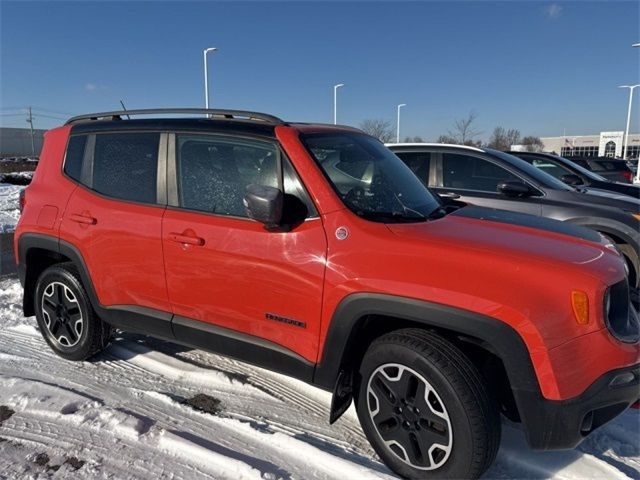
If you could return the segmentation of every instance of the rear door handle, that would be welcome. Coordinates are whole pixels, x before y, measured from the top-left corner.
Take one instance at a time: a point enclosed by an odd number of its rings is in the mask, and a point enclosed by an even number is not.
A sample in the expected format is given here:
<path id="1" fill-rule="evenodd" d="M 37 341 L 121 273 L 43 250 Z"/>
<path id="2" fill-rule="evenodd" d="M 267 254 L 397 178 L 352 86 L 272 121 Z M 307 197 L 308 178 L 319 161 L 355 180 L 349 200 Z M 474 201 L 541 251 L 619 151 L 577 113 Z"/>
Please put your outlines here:
<path id="1" fill-rule="evenodd" d="M 71 214 L 69 217 L 70 220 L 77 223 L 88 225 L 94 225 L 97 223 L 97 219 L 88 215 L 84 214 Z"/>
<path id="2" fill-rule="evenodd" d="M 177 233 L 169 233 L 169 238 L 170 240 L 178 243 L 198 246 L 202 246 L 206 243 L 204 239 L 196 236 Z"/>

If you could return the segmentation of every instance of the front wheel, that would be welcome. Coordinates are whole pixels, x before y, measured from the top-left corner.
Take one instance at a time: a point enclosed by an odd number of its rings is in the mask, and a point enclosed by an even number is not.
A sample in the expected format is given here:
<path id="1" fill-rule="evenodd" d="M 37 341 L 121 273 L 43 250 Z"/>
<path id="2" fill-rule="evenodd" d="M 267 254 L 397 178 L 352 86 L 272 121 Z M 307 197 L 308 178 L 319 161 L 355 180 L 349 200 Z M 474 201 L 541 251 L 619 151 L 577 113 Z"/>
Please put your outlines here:
<path id="1" fill-rule="evenodd" d="M 490 396 L 478 371 L 458 348 L 438 335 L 419 329 L 407 329 L 390 333 L 376 340 L 367 351 L 360 367 L 360 382 L 356 403 L 357 412 L 365 434 L 380 457 L 394 472 L 406 478 L 417 479 L 444 478 L 468 479 L 478 478 L 493 463 L 500 441 L 500 420 L 495 401 Z"/>

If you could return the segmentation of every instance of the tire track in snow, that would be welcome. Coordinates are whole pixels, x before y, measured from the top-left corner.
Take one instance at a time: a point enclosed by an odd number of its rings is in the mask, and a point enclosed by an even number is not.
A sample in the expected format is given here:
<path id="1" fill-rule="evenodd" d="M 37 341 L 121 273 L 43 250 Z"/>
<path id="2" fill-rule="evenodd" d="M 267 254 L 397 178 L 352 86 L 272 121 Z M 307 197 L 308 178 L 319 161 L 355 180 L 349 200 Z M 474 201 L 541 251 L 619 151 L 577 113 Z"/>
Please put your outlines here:
<path id="1" fill-rule="evenodd" d="M 86 396 L 55 386 L 36 381 L 0 376 L 0 385 L 6 392 L 10 386 L 12 393 L 2 400 L 17 412 L 0 427 L 3 436 L 19 443 L 61 451 L 73 451 L 98 463 L 107 464 L 111 470 L 120 470 L 121 478 L 143 477 L 164 475 L 166 462 L 159 458 L 168 455 L 173 457 L 171 474 L 175 474 L 174 467 L 182 478 L 235 478 L 257 479 L 263 474 L 251 465 L 252 458 L 236 459 L 207 450 L 166 430 L 153 427 L 147 429 L 143 421 L 120 411 L 115 410 Z M 129 457 L 137 458 L 131 453 L 139 453 L 141 458 L 146 458 L 145 462 L 131 462 L 121 466 L 118 462 L 124 452 Z M 114 455 L 114 449 L 121 454 Z"/>
<path id="2" fill-rule="evenodd" d="M 104 396 L 104 388 L 118 389 L 117 376 L 121 378 L 125 371 L 130 374 L 135 373 L 131 370 L 139 369 L 137 376 L 144 373 L 145 383 L 149 387 L 167 386 L 167 382 L 162 375 L 155 375 L 151 366 L 158 366 L 163 358 L 156 358 L 149 362 L 143 361 L 145 369 L 133 364 L 135 369 L 124 367 L 114 376 L 111 361 L 91 363 L 72 363 L 60 359 L 48 350 L 36 330 L 26 332 L 19 331 L 13 340 L 13 352 L 19 352 L 25 361 L 32 361 L 34 365 L 55 362 L 54 370 L 59 367 L 69 372 L 53 372 L 42 371 L 37 374 L 50 383 L 65 379 L 65 383 L 74 385 L 91 395 Z M 105 398 L 105 402 L 114 404 L 114 408 L 122 403 L 131 412 L 139 413 L 155 420 L 163 428 L 175 428 L 178 423 L 183 430 L 198 432 L 204 444 L 212 433 L 201 427 L 201 419 L 191 420 L 187 416 L 173 408 L 168 414 L 165 409 L 156 406 L 146 398 L 140 402 L 140 392 L 129 388 L 128 397 L 137 398 L 135 403 L 125 401 L 113 402 L 111 397 Z M 345 451 L 351 446 L 348 441 L 338 440 L 339 433 L 327 425 L 319 430 L 302 425 L 297 428 L 289 428 L 288 434 L 301 436 L 299 442 L 303 448 L 305 443 L 336 443 L 338 449 L 343 447 Z M 304 478 L 308 465 L 290 459 L 299 478 Z M 277 400 L 280 407 L 277 417 L 284 417 L 292 407 Z M 248 417 L 254 422 L 269 422 L 269 415 L 260 415 L 256 418 Z M 198 388 L 190 388 L 191 391 L 198 392 L 202 391 L 201 382 L 197 381 Z M 263 446 L 258 447 L 254 445 L 251 449 L 259 451 L 264 450 Z M 246 391 L 247 385 L 237 385 L 236 387 Z M 244 408 L 236 408 L 235 411 L 247 413 Z M 134 406 L 141 402 L 145 406 L 139 409 Z M 323 411 L 322 420 L 326 422 L 326 415 Z M 306 430 L 308 438 L 301 438 Z M 333 435 L 329 435 L 325 431 L 330 429 Z M 235 449 L 241 449 L 236 445 L 229 445 Z M 367 460 L 373 464 L 380 466 L 377 462 Z M 142 352 L 139 358 L 143 358 L 146 354 Z M 211 372 L 207 370 L 207 376 L 211 377 Z M 179 392 L 185 394 L 184 387 Z M 105 379 L 105 370 L 109 371 Z M 188 382 L 188 376 L 182 380 Z M 259 392 L 263 398 L 265 393 Z M 358 458 L 366 458 L 359 454 Z M 281 471 L 275 476 L 281 476 Z M 116 358 L 121 356 L 116 353 Z M 229 383 L 226 378 L 224 383 Z"/>

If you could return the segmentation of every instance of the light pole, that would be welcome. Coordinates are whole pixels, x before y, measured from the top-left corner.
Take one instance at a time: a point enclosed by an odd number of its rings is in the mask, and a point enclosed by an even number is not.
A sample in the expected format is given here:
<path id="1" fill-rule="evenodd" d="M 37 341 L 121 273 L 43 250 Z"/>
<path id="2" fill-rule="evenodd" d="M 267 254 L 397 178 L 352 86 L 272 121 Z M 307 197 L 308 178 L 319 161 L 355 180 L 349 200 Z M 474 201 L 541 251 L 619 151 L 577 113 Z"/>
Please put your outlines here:
<path id="1" fill-rule="evenodd" d="M 400 143 L 400 109 L 405 106 L 407 105 L 405 104 L 400 104 L 398 105 L 397 106 L 397 133 L 396 140 L 397 138 L 397 143 Z"/>
<path id="2" fill-rule="evenodd" d="M 630 123 L 633 94 L 633 90 L 639 86 L 640 84 L 634 85 L 623 85 L 618 88 L 629 88 L 629 98 L 627 118 L 625 134 L 623 147 L 622 158 L 626 160 L 626 154 L 628 142 L 628 139 Z"/>
<path id="3" fill-rule="evenodd" d="M 208 53 L 217 51 L 218 49 L 214 47 L 210 47 L 203 50 L 204 68 L 204 75 L 205 97 L 205 108 L 209 109 L 209 95 L 208 76 L 208 72 L 207 55 Z"/>
<path id="4" fill-rule="evenodd" d="M 334 125 L 337 124 L 337 90 L 341 87 L 345 86 L 345 85 L 341 83 L 339 84 L 334 85 L 334 122 L 333 120 Z"/>

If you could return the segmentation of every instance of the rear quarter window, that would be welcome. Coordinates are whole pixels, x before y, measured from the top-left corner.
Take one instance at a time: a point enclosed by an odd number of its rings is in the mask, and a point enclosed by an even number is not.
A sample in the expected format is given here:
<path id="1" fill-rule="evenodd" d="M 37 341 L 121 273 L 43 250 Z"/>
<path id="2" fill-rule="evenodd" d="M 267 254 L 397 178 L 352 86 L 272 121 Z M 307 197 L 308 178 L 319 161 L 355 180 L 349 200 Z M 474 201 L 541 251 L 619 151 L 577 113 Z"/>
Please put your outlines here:
<path id="1" fill-rule="evenodd" d="M 79 135 L 77 136 L 71 136 L 68 143 L 64 164 L 64 173 L 70 178 L 79 182 L 81 178 L 83 160 L 87 139 L 87 135 Z"/>

